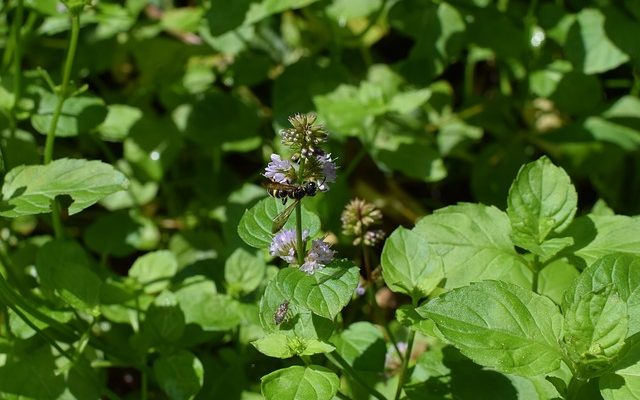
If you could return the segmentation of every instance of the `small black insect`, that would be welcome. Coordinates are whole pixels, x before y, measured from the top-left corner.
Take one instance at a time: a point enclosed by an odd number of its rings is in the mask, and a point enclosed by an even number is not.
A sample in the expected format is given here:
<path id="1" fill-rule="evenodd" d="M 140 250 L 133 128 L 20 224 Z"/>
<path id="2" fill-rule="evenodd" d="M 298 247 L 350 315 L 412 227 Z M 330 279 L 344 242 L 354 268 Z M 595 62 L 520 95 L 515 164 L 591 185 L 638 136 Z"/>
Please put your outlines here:
<path id="1" fill-rule="evenodd" d="M 286 319 L 289 306 L 289 301 L 284 300 L 278 307 L 274 314 L 274 321 L 276 325 L 280 324 Z"/>

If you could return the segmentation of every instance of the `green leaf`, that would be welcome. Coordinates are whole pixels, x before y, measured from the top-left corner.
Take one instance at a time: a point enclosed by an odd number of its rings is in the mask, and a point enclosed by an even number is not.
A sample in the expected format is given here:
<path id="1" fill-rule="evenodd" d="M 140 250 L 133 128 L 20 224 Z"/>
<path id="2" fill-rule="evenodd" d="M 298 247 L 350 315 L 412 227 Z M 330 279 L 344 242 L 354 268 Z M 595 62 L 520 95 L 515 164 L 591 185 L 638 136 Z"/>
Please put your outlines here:
<path id="1" fill-rule="evenodd" d="M 153 370 L 156 378 L 160 386 L 171 400 L 193 399 L 200 390 L 203 384 L 204 376 L 204 369 L 202 364 L 198 358 L 188 351 L 182 350 L 173 354 L 159 357 L 155 362 L 153 366 Z"/>
<path id="2" fill-rule="evenodd" d="M 82 247 L 74 241 L 60 240 L 53 240 L 38 249 L 35 265 L 43 288 L 50 290 L 59 296 L 68 304 L 72 306 L 94 314 L 99 303 L 102 281 L 92 269 L 92 263 L 89 257 Z"/>
<path id="3" fill-rule="evenodd" d="M 529 80 L 532 92 L 541 97 L 547 98 L 552 101 L 548 111 L 556 112 L 555 108 L 564 113 L 580 115 L 588 115 L 599 110 L 596 108 L 602 103 L 602 99 L 598 96 L 593 96 L 592 93 L 598 93 L 602 91 L 602 85 L 597 76 L 589 75 L 574 70 L 569 62 L 564 60 L 556 60 L 545 67 L 545 69 L 533 71 L 530 75 Z M 579 97 L 582 101 L 574 101 Z M 562 122 L 559 116 L 558 117 L 558 122 Z"/>
<path id="4" fill-rule="evenodd" d="M 577 208 L 577 195 L 569 177 L 563 169 L 555 166 L 547 157 L 543 157 L 536 161 L 528 164 L 521 168 L 509 191 L 507 213 L 509 217 L 513 231 L 512 236 L 515 244 L 536 254 L 543 256 L 552 255 L 567 244 L 563 242 L 561 246 L 554 246 L 551 252 L 541 246 L 550 234 L 560 232 L 568 226 L 572 221 Z"/>
<path id="5" fill-rule="evenodd" d="M 213 0 L 210 5 L 210 9 L 207 13 L 207 17 L 212 35 L 219 35 L 243 25 L 247 25 L 255 23 L 271 15 L 290 9 L 297 9 L 313 3 L 318 0 L 263 0 L 259 1 L 245 0 L 240 0 L 232 2 L 228 2 L 219 0 Z"/>
<path id="6" fill-rule="evenodd" d="M 640 363 L 635 363 L 625 368 L 618 370 L 614 373 L 601 376 L 599 380 L 599 385 L 602 397 L 606 400 L 633 400 L 640 399 Z"/>
<path id="7" fill-rule="evenodd" d="M 169 9 L 163 12 L 161 21 L 161 25 L 165 30 L 181 32 L 195 32 L 198 28 L 204 12 L 205 11 L 198 7 L 183 7 L 179 8 Z"/>
<path id="8" fill-rule="evenodd" d="M 256 136 L 260 122 L 257 110 L 239 98 L 226 93 L 217 92 L 207 93 L 204 97 L 191 106 L 181 107 L 173 115 L 180 130 L 199 145 L 207 147 L 215 147 L 227 143 L 236 142 Z"/>
<path id="9" fill-rule="evenodd" d="M 441 209 L 421 219 L 413 230 L 417 234 L 421 235 L 431 248 L 442 256 L 445 273 L 444 287 L 448 289 L 459 287 L 474 281 L 489 279 L 496 279 L 530 288 L 531 274 L 522 257 L 516 253 L 510 238 L 511 229 L 507 215 L 496 208 L 477 204 L 460 204 Z"/>
<path id="10" fill-rule="evenodd" d="M 592 264 L 601 257 L 616 252 L 640 256 L 640 218 L 619 215 L 611 216 L 586 215 L 575 219 L 563 234 L 573 238 L 575 244 L 567 249 L 567 253 L 575 255 L 584 262 L 584 266 Z"/>
<path id="11" fill-rule="evenodd" d="M 13 134 L 8 130 L 1 131 L 0 136 L 3 144 L 2 151 L 2 160 L 4 163 L 4 172 L 23 164 L 27 165 L 38 164 L 42 158 L 33 134 L 29 132 L 17 129 Z"/>
<path id="12" fill-rule="evenodd" d="M 372 125 L 374 116 L 385 114 L 386 108 L 385 99 L 380 88 L 374 87 L 368 82 L 363 82 L 359 88 L 351 85 L 342 84 L 330 93 L 314 96 L 313 101 L 316 109 L 321 120 L 327 121 L 327 127 L 337 136 L 343 137 L 352 136 L 361 137 L 365 135 L 366 129 Z"/>
<path id="13" fill-rule="evenodd" d="M 550 298 L 557 304 L 562 304 L 565 291 L 572 287 L 575 280 L 580 274 L 576 267 L 565 258 L 556 259 L 545 265 L 538 275 L 538 283 L 537 292 Z"/>
<path id="14" fill-rule="evenodd" d="M 230 293 L 249 293 L 255 290 L 260 284 L 264 278 L 266 270 L 266 266 L 264 260 L 252 254 L 241 248 L 237 248 L 225 262 L 225 279 L 229 287 Z"/>
<path id="15" fill-rule="evenodd" d="M 442 258 L 432 250 L 423 236 L 405 228 L 399 227 L 386 240 L 381 256 L 382 273 L 385 282 L 392 291 L 403 293 L 411 297 L 415 302 L 430 295 L 444 277 Z"/>
<path id="16" fill-rule="evenodd" d="M 143 114 L 140 109 L 128 105 L 120 104 L 113 104 L 108 106 L 108 112 L 106 117 L 100 126 L 98 126 L 97 130 L 101 138 L 108 141 L 121 142 L 126 138 L 134 125 L 142 118 Z"/>
<path id="17" fill-rule="evenodd" d="M 136 174 L 146 180 L 160 181 L 163 177 L 165 172 L 171 167 L 178 155 L 183 144 L 183 140 L 176 127 L 168 118 L 155 118 L 146 113 L 131 129 L 124 141 L 124 157 Z"/>
<path id="18" fill-rule="evenodd" d="M 619 48 L 617 44 L 612 41 L 609 26 L 626 22 L 616 15 L 603 15 L 603 11 L 593 8 L 585 8 L 578 13 L 576 20 L 568 35 L 565 48 L 568 59 L 578 68 L 589 74 L 601 73 L 615 68 L 629 60 L 629 55 Z"/>
<path id="19" fill-rule="evenodd" d="M 144 289 L 144 293 L 157 293 L 169 287 L 170 281 L 178 270 L 178 263 L 176 257 L 171 251 L 165 250 L 158 251 L 147 253 L 137 259 L 129 270 L 128 275 L 136 280 Z"/>
<path id="20" fill-rule="evenodd" d="M 408 134 L 403 134 L 396 132 L 382 129 L 376 136 L 372 151 L 372 155 L 382 169 L 386 169 L 397 170 L 410 177 L 422 180 L 426 182 L 433 182 L 441 180 L 446 177 L 447 173 L 443 160 L 434 145 L 417 136 Z"/>
<path id="21" fill-rule="evenodd" d="M 241 239 L 247 244 L 256 248 L 267 248 L 271 244 L 273 236 L 272 229 L 273 220 L 286 206 L 282 205 L 281 200 L 273 198 L 266 198 L 261 200 L 245 212 L 242 217 L 238 226 L 238 233 Z M 313 237 L 320 231 L 320 220 L 318 216 L 309 211 L 303 206 L 302 209 L 302 228 L 309 230 L 309 236 Z M 294 229 L 296 224 L 296 216 L 294 211 L 283 229 Z"/>
<path id="22" fill-rule="evenodd" d="M 450 291 L 423 305 L 417 309 L 418 313 L 434 320 L 442 335 L 475 362 L 504 373 L 512 373 L 525 376 L 532 376 L 553 371 L 559 367 L 563 354 L 558 343 L 562 332 L 562 316 L 558 308 L 550 299 L 509 283 L 493 281 L 484 281 Z"/>
<path id="23" fill-rule="evenodd" d="M 137 214 L 135 210 L 122 210 L 101 215 L 94 220 L 84 232 L 84 240 L 88 248 L 102 255 L 112 255 L 118 257 L 126 256 L 137 250 L 148 250 L 156 247 L 160 239 L 160 233 L 158 228 L 153 221 L 146 217 Z"/>
<path id="24" fill-rule="evenodd" d="M 285 270 L 280 270 L 276 276 L 270 280 L 260 301 L 260 321 L 263 328 L 266 332 L 279 332 L 302 339 L 311 339 L 328 340 L 332 333 L 334 327 L 332 321 L 313 313 L 306 308 L 292 301 L 280 286 L 277 277 Z M 284 301 L 289 301 L 288 309 L 284 321 L 280 324 L 275 324 L 274 315 Z"/>
<path id="25" fill-rule="evenodd" d="M 205 331 L 224 331 L 229 330 L 237 326 L 240 322 L 240 316 L 237 310 L 238 303 L 226 295 L 217 293 L 214 283 L 201 277 L 194 277 L 182 283 L 182 287 L 175 292 L 176 297 L 184 315 L 186 324 L 195 324 Z"/>
<path id="26" fill-rule="evenodd" d="M 354 18 L 363 17 L 373 13 L 380 7 L 382 0 L 333 0 L 329 6 L 327 6 L 326 11 L 328 16 L 337 21 L 343 21 Z"/>
<path id="27" fill-rule="evenodd" d="M 409 57 L 400 63 L 400 68 L 408 79 L 421 83 L 427 83 L 433 78 L 441 73 L 445 67 L 455 60 L 463 49 L 463 39 L 466 28 L 464 17 L 455 7 L 447 3 L 434 4 L 423 0 L 413 0 L 409 1 L 396 2 L 389 12 L 389 23 L 395 28 L 415 39 L 415 44 L 411 50 Z"/>
<path id="28" fill-rule="evenodd" d="M 610 142 L 616 144 L 625 150 L 632 151 L 640 147 L 640 112 L 638 111 L 640 107 L 640 100 L 633 96 L 623 96 L 615 102 L 599 116 L 591 116 L 584 121 L 583 126 L 590 132 L 594 139 L 601 141 Z"/>
<path id="29" fill-rule="evenodd" d="M 327 343 L 314 339 L 310 339 L 295 337 L 278 332 L 269 334 L 252 342 L 252 345 L 260 352 L 268 356 L 278 358 L 289 358 L 298 355 L 310 355 L 322 353 L 330 353 L 336 349 L 333 346 Z"/>
<path id="30" fill-rule="evenodd" d="M 76 96 L 67 99 L 64 103 L 62 109 L 56 128 L 56 136 L 61 137 L 69 137 L 88 132 L 99 125 L 103 121 L 107 115 L 107 109 L 102 99 L 91 96 Z M 58 98 L 54 93 L 43 92 L 37 114 L 32 115 L 31 121 L 35 130 L 42 134 L 47 134 L 53 118 L 53 114 L 58 102 Z"/>
<path id="31" fill-rule="evenodd" d="M 160 345 L 175 343 L 181 338 L 185 329 L 185 317 L 178 305 L 175 296 L 169 292 L 163 292 L 155 299 L 153 304 L 148 309 L 145 316 L 143 331 L 147 341 L 153 347 Z"/>
<path id="32" fill-rule="evenodd" d="M 57 369 L 51 349 L 47 346 L 41 346 L 22 354 L 16 354 L 6 358 L 7 359 L 0 368 L 0 392 L 5 396 L 12 394 L 17 398 L 47 399 L 56 398 L 61 395 L 66 387 L 64 378 L 61 374 L 56 373 Z M 37 375 L 37 379 L 33 378 Z"/>
<path id="33" fill-rule="evenodd" d="M 261 378 L 261 390 L 266 400 L 293 400 L 297 399 L 314 400 L 331 400 L 336 393 L 339 387 L 339 379 L 337 375 L 327 368 L 315 365 L 310 365 L 306 367 L 298 366 L 293 366 L 288 368 L 277 370 Z"/>
<path id="34" fill-rule="evenodd" d="M 607 286 L 596 292 L 591 292 L 584 294 L 571 303 L 564 312 L 565 320 L 564 346 L 571 358 L 577 366 L 578 376 L 582 378 L 591 378 L 600 375 L 608 370 L 612 362 L 624 346 L 624 341 L 627 334 L 629 321 L 626 304 L 620 297 L 612 286 Z"/>
<path id="35" fill-rule="evenodd" d="M 56 160 L 46 165 L 22 166 L 14 168 L 6 175 L 2 190 L 2 194 L 4 199 L 0 215 L 7 217 L 44 213 L 50 212 L 51 201 L 57 196 L 68 195 L 74 200 L 69 207 L 68 211 L 71 216 L 92 205 L 107 195 L 128 188 L 128 182 L 125 176 L 110 165 L 97 161 L 64 158 Z"/>
<path id="36" fill-rule="evenodd" d="M 379 327 L 368 322 L 360 321 L 352 324 L 346 329 L 332 339 L 332 343 L 336 346 L 336 351 L 356 370 L 383 373 L 385 364 L 386 347 L 383 334 Z"/>
<path id="37" fill-rule="evenodd" d="M 429 319 L 425 319 L 417 313 L 415 308 L 411 304 L 406 304 L 400 306 L 396 311 L 396 320 L 403 326 L 421 333 L 426 336 L 437 337 L 435 323 Z"/>
<path id="38" fill-rule="evenodd" d="M 391 112 L 397 112 L 401 114 L 408 114 L 412 112 L 427 101 L 431 95 L 431 90 L 427 89 L 411 90 L 400 92 L 391 98 L 388 104 L 388 110 Z"/>
<path id="39" fill-rule="evenodd" d="M 583 296 L 591 296 L 604 290 L 611 286 L 615 289 L 615 292 L 626 305 L 628 318 L 628 329 L 627 338 L 640 332 L 640 257 L 626 254 L 609 254 L 599 259 L 583 271 L 573 285 L 571 289 L 566 291 L 564 299 L 563 308 L 567 309 L 573 304 L 579 304 Z M 617 318 L 626 319 L 622 314 L 616 314 Z"/>
<path id="40" fill-rule="evenodd" d="M 358 284 L 360 276 L 358 267 L 347 259 L 334 261 L 311 275 L 296 268 L 286 268 L 280 271 L 276 280 L 287 298 L 299 305 L 303 306 L 318 315 L 332 320 L 346 306 L 351 299 Z"/>
<path id="41" fill-rule="evenodd" d="M 440 129 L 437 138 L 438 147 L 439 153 L 443 156 L 458 152 L 464 153 L 470 146 L 478 141 L 483 135 L 483 129 L 479 127 L 469 124 L 457 118 L 450 117 L 445 119 L 440 125 Z M 501 145 L 505 146 L 502 142 Z"/>

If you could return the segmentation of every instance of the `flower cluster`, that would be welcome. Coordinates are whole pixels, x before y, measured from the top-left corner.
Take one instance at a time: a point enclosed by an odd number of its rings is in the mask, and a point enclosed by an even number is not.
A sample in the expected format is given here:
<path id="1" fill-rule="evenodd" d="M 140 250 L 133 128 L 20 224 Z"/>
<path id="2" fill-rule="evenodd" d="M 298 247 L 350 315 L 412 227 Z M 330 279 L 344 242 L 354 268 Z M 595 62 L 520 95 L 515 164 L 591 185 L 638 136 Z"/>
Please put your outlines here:
<path id="1" fill-rule="evenodd" d="M 292 229 L 285 229 L 274 236 L 273 240 L 270 247 L 269 252 L 272 256 L 280 258 L 290 264 L 295 264 L 297 261 L 297 249 L 296 232 Z M 310 249 L 304 258 L 304 263 L 300 265 L 300 269 L 308 274 L 312 274 L 332 261 L 336 251 L 330 250 L 330 245 L 322 240 L 313 240 Z M 304 243 L 308 238 L 309 234 L 308 230 L 303 230 L 302 235 Z"/>
<path id="2" fill-rule="evenodd" d="M 282 130 L 282 143 L 292 149 L 292 155 L 290 159 L 283 159 L 280 155 L 272 154 L 263 175 L 272 182 L 291 186 L 291 188 L 276 189 L 273 195 L 286 202 L 287 198 L 298 200 L 306 196 L 315 196 L 316 190 L 325 191 L 329 189 L 328 184 L 336 181 L 336 165 L 330 154 L 325 153 L 319 146 L 328 140 L 328 135 L 324 126 L 320 124 L 315 125 L 317 118 L 315 113 L 297 114 L 289 118 L 292 128 Z M 272 256 L 279 257 L 290 264 L 298 264 L 300 269 L 308 274 L 312 274 L 332 261 L 335 253 L 324 240 L 313 240 L 308 249 L 306 245 L 310 233 L 306 230 L 299 232 L 289 229 L 276 234 L 273 239 L 269 251 Z M 275 232 L 282 226 L 276 225 Z"/>
<path id="3" fill-rule="evenodd" d="M 320 191 L 328 191 L 328 184 L 336 181 L 336 165 L 330 154 L 326 154 L 318 145 L 327 141 L 328 135 L 323 125 L 314 125 L 317 118 L 315 113 L 308 114 L 297 114 L 289 118 L 292 128 L 282 130 L 282 143 L 290 148 L 294 152 L 290 160 L 282 159 L 278 154 L 272 154 L 270 161 L 265 169 L 264 176 L 274 182 L 282 184 L 302 184 L 306 182 L 314 182 Z"/>
<path id="4" fill-rule="evenodd" d="M 318 116 L 314 113 L 307 114 L 296 114 L 288 118 L 293 128 L 284 129 L 282 132 L 282 143 L 290 147 L 301 156 L 307 158 L 316 154 L 322 154 L 323 152 L 318 146 L 328 140 L 328 135 L 323 124 L 318 125 L 314 125 Z"/>
<path id="5" fill-rule="evenodd" d="M 366 246 L 374 246 L 379 243 L 384 239 L 385 235 L 384 231 L 377 229 L 370 229 L 372 226 L 380 224 L 382 219 L 382 213 L 372 204 L 360 199 L 356 198 L 346 205 L 341 217 L 343 232 L 345 235 L 354 236 L 353 245 L 358 245 L 362 243 Z"/>

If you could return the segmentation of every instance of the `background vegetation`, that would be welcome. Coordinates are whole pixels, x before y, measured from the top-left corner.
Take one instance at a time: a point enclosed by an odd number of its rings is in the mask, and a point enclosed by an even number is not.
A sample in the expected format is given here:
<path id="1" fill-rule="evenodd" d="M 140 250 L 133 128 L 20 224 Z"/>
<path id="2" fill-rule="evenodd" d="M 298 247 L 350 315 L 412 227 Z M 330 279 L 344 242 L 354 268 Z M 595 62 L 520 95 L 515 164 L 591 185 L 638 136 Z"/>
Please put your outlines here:
<path id="1" fill-rule="evenodd" d="M 637 1 L 407 0 L 150 0 L 95 1 L 9 0 L 0 4 L 0 145 L 2 161 L 0 320 L 0 392 L 4 398 L 64 399 L 121 398 L 221 399 L 288 398 L 284 388 L 268 388 L 260 378 L 286 367 L 307 365 L 307 372 L 332 374 L 326 390 L 296 398 L 389 398 L 432 399 L 637 398 L 638 374 L 597 382 L 618 352 L 580 376 L 576 370 L 546 381 L 542 372 L 502 369 L 449 338 L 457 347 L 445 346 L 433 325 L 445 309 L 418 307 L 420 301 L 482 279 L 496 279 L 527 287 L 558 304 L 581 272 L 611 250 L 640 255 L 638 220 L 624 217 L 640 211 L 640 5 Z M 340 214 L 351 198 L 360 197 L 376 205 L 384 214 L 382 229 L 389 235 L 400 225 L 410 229 L 425 215 L 460 202 L 480 203 L 518 214 L 509 190 L 524 163 L 540 160 L 520 173 L 553 177 L 569 201 L 564 218 L 530 244 L 527 231 L 504 246 L 525 260 L 536 259 L 533 275 L 508 276 L 484 258 L 476 261 L 496 273 L 450 275 L 444 258 L 446 284 L 432 281 L 421 294 L 366 275 L 369 295 L 361 297 L 351 291 L 331 316 L 333 338 L 314 337 L 329 348 L 292 358 L 267 357 L 250 344 L 264 336 L 273 311 L 260 304 L 265 289 L 286 266 L 268 254 L 268 243 L 243 240 L 241 217 L 256 204 L 273 206 L 256 218 L 266 224 L 274 217 L 276 203 L 262 186 L 264 168 L 273 153 L 286 154 L 277 132 L 289 126 L 289 115 L 314 111 L 331 136 L 324 149 L 336 159 L 339 174 L 330 191 L 303 201 L 318 235 L 328 241 L 349 266 L 364 264 L 364 252 L 342 233 Z M 463 233 L 476 231 L 453 217 L 437 213 L 414 229 L 395 230 L 394 246 L 408 251 L 438 235 L 431 226 L 461 223 Z M 570 226 L 574 215 L 618 216 L 611 231 L 592 218 Z M 561 271 L 536 284 L 539 270 L 562 259 Z M 382 244 L 369 253 L 371 270 L 379 265 Z M 540 250 L 547 237 L 564 233 L 574 242 L 559 240 Z M 598 251 L 579 250 L 600 237 Z M 486 214 L 487 227 L 501 218 Z M 414 356 L 403 356 L 407 340 Z"/>

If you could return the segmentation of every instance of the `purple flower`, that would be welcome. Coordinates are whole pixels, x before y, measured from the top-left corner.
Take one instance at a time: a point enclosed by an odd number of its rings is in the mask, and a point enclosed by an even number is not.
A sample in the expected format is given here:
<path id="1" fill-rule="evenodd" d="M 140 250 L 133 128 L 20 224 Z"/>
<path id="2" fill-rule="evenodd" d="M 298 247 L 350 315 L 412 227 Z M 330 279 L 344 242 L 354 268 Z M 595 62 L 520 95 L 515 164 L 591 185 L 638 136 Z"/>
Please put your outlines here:
<path id="1" fill-rule="evenodd" d="M 330 249 L 330 245 L 322 240 L 314 240 L 312 243 L 311 248 L 305 258 L 305 262 L 300 267 L 301 270 L 309 274 L 313 274 L 317 270 L 322 268 L 333 260 L 335 252 Z"/>
<path id="2" fill-rule="evenodd" d="M 362 283 L 362 281 L 360 281 L 357 286 L 355 290 L 355 292 L 357 296 L 361 296 L 365 294 L 366 292 L 366 288 Z"/>
<path id="3" fill-rule="evenodd" d="M 305 166 L 304 174 L 305 181 L 312 181 L 316 183 L 320 191 L 326 191 L 329 189 L 327 183 L 335 182 L 336 178 L 336 171 L 337 167 L 330 154 L 321 153 L 307 159 Z"/>
<path id="4" fill-rule="evenodd" d="M 270 161 L 265 169 L 264 176 L 274 182 L 279 183 L 290 183 L 292 179 L 295 172 L 289 160 L 282 160 L 279 154 L 271 154 L 271 163 Z"/>
<path id="5" fill-rule="evenodd" d="M 335 182 L 336 178 L 336 170 L 337 168 L 335 162 L 331 158 L 331 154 L 326 154 L 324 155 L 318 155 L 317 158 L 318 162 L 321 167 L 325 182 L 331 182 L 329 183 Z"/>
<path id="6" fill-rule="evenodd" d="M 273 237 L 269 250 L 270 256 L 279 257 L 288 263 L 293 264 L 297 262 L 296 251 L 296 231 L 292 229 L 286 229 L 281 231 Z M 306 241 L 309 234 L 309 230 L 304 230 L 302 234 L 302 240 Z"/>

